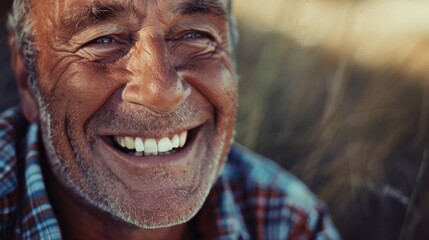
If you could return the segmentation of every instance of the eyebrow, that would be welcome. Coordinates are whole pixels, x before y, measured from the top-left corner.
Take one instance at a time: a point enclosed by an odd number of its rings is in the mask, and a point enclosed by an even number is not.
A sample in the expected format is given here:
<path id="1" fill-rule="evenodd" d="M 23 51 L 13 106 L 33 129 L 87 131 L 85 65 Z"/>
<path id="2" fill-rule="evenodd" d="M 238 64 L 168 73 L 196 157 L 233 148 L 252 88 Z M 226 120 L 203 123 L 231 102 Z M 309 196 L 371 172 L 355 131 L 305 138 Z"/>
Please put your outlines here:
<path id="1" fill-rule="evenodd" d="M 224 7 L 219 1 L 220 0 L 193 0 L 189 2 L 182 3 L 179 7 L 175 12 L 177 12 L 182 15 L 206 14 L 214 14 L 212 15 L 223 17 L 221 16 L 226 16 L 227 13 Z"/>
<path id="2" fill-rule="evenodd" d="M 70 30 L 74 33 L 78 32 L 82 30 L 91 25 L 111 19 L 117 18 L 117 17 L 122 15 L 128 8 L 132 8 L 135 13 L 134 5 L 124 5 L 113 1 L 108 3 L 94 2 L 89 5 L 83 6 L 77 9 L 73 9 L 73 10 L 66 18 L 62 19 L 60 24 L 63 29 Z"/>
<path id="3" fill-rule="evenodd" d="M 76 33 L 94 24 L 116 18 L 120 16 L 123 16 L 124 12 L 130 12 L 134 14 L 138 11 L 133 4 L 126 5 L 113 1 L 109 1 L 109 3 L 103 3 L 99 1 L 95 1 L 89 5 L 83 6 L 70 12 L 67 17 L 61 20 L 61 28 L 67 31 L 71 31 L 72 33 Z M 226 16 L 226 10 L 219 0 L 190 0 L 190 1 L 182 3 L 172 12 L 175 14 L 184 15 L 207 14 L 212 14 L 219 17 L 223 17 Z"/>

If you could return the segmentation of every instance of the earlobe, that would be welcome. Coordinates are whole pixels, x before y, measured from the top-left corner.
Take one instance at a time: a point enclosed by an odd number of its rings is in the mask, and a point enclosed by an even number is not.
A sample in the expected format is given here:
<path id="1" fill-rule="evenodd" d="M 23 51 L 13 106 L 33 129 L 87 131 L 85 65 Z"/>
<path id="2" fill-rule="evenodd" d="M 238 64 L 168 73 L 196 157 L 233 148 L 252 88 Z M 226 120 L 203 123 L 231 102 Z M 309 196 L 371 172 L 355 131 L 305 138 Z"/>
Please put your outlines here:
<path id="1" fill-rule="evenodd" d="M 19 96 L 21 104 L 22 112 L 23 110 L 24 115 L 28 121 L 33 122 L 38 121 L 39 113 L 38 105 L 29 79 L 29 76 L 25 68 L 22 56 L 21 56 L 13 41 L 13 39 L 9 34 L 8 39 L 8 43 L 11 53 L 11 66 L 14 73 L 18 89 Z"/>

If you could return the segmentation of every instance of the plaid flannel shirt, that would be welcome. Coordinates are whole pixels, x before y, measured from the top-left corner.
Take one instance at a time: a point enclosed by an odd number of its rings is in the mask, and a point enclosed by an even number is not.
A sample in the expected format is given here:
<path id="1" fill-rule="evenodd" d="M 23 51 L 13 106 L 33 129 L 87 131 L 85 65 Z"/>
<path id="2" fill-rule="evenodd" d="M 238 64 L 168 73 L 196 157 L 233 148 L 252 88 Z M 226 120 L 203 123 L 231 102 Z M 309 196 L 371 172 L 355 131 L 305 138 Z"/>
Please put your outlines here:
<path id="1" fill-rule="evenodd" d="M 340 239 L 329 218 L 325 205 L 316 198 L 301 182 L 272 162 L 262 157 L 252 153 L 239 146 L 234 146 L 231 152 L 218 180 L 213 187 L 204 205 L 200 211 L 190 222 L 194 239 L 274 239 Z M 61 234 L 55 214 L 49 201 L 44 182 L 40 163 L 42 147 L 40 142 L 37 124 L 27 124 L 18 106 L 0 114 L 0 239 L 62 239 Z"/>

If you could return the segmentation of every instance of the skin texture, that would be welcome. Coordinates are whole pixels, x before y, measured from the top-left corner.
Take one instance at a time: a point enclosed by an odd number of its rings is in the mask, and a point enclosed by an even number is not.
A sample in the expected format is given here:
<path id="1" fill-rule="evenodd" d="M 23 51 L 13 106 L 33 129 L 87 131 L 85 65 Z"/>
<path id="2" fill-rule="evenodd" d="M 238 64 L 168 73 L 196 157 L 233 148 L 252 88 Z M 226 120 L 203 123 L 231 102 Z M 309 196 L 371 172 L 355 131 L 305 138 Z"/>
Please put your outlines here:
<path id="1" fill-rule="evenodd" d="M 29 121 L 40 121 L 46 152 L 46 171 L 48 190 L 60 222 L 62 232 L 69 237 L 113 239 L 151 238 L 158 239 L 180 237 L 185 233 L 185 223 L 197 213 L 205 199 L 223 164 L 232 142 L 237 100 L 237 80 L 233 65 L 231 44 L 227 20 L 226 2 L 221 1 L 155 0 L 140 1 L 108 0 L 89 1 L 85 0 L 38 0 L 32 2 L 32 16 L 35 21 L 35 41 L 38 52 L 37 67 L 38 72 L 37 89 L 33 92 L 23 71 L 22 60 L 16 50 L 12 51 L 14 67 L 24 111 Z M 109 136 L 123 136 L 159 138 L 192 129 L 192 134 L 184 150 L 167 156 L 154 156 L 132 157 L 116 150 L 109 141 Z"/>

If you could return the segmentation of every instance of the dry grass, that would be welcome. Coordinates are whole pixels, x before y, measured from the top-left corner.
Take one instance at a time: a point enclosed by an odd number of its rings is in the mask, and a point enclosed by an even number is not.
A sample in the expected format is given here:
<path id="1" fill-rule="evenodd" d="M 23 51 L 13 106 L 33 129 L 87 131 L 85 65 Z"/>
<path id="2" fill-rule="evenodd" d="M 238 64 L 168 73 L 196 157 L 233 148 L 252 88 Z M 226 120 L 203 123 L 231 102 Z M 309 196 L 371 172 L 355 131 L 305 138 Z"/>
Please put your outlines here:
<path id="1" fill-rule="evenodd" d="M 422 181 L 428 173 L 422 168 L 423 156 L 428 138 L 429 103 L 427 97 L 428 84 L 427 70 L 429 44 L 426 39 L 429 34 L 429 3 L 421 1 L 324 1 L 272 0 L 264 2 L 263 9 L 259 0 L 236 0 L 235 8 L 238 16 L 241 35 L 238 54 L 239 68 L 241 75 L 241 102 L 238 121 L 238 141 L 255 150 L 274 159 L 300 177 L 328 203 L 334 219 L 345 239 L 398 239 L 399 235 L 404 239 L 427 237 L 428 233 L 415 231 L 426 222 L 426 216 L 417 212 L 429 212 L 424 203 L 426 190 Z M 424 177 L 416 178 L 420 169 Z"/>

